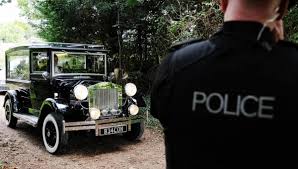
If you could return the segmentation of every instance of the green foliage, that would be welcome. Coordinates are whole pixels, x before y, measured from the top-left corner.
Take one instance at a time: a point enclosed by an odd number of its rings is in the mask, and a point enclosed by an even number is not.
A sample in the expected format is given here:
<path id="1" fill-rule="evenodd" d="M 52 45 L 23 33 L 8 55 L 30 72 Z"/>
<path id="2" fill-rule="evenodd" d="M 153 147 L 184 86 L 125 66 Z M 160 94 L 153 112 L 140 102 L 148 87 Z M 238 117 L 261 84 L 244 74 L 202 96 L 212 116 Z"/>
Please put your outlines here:
<path id="1" fill-rule="evenodd" d="M 206 39 L 216 32 L 222 24 L 223 20 L 223 16 L 219 9 L 218 0 L 163 0 L 159 1 L 153 0 L 100 0 L 96 1 L 92 0 L 31 0 L 29 4 L 27 0 L 18 0 L 19 3 L 25 15 L 32 20 L 32 25 L 38 28 L 40 36 L 48 41 L 88 43 L 100 43 L 106 46 L 110 52 L 109 54 L 110 58 L 113 62 L 113 67 L 120 67 L 128 72 L 138 72 L 130 76 L 142 84 L 144 79 L 153 79 L 149 77 L 147 75 L 166 55 L 171 44 L 180 41 L 193 38 Z M 285 21 L 287 35 L 290 40 L 298 42 L 297 24 L 298 18 L 298 11 L 297 7 L 291 10 Z M 144 90 L 148 90 L 150 86 L 148 83 L 144 85 Z"/>
<path id="2" fill-rule="evenodd" d="M 11 78 L 13 79 L 28 80 L 29 78 L 29 64 L 27 63 L 23 60 L 24 61 L 21 61 L 19 65 L 11 72 Z"/>
<path id="3" fill-rule="evenodd" d="M 19 0 L 25 15 L 34 20 L 33 23 L 40 23 L 35 25 L 38 29 L 41 37 L 49 41 L 88 43 L 101 43 L 108 47 L 110 54 L 118 66 L 121 58 L 122 65 L 130 65 L 130 63 L 137 62 L 141 63 L 140 65 L 126 66 L 124 68 L 130 71 L 147 70 L 154 62 L 158 62 L 158 58 L 157 53 L 150 51 L 151 47 L 156 43 L 150 39 L 154 35 L 156 31 L 155 20 L 160 14 L 161 8 L 159 7 L 160 3 L 154 0 L 144 1 L 110 0 L 102 0 L 98 1 L 88 0 L 84 1 L 76 0 L 60 0 L 54 1 L 36 0 L 29 4 L 22 1 L 26 0 Z M 151 57 L 154 53 L 155 57 Z"/>
<path id="4" fill-rule="evenodd" d="M 127 2 L 129 6 L 133 6 L 137 4 L 138 2 L 138 0 L 127 0 Z"/>
<path id="5" fill-rule="evenodd" d="M 146 108 L 141 108 L 140 111 L 141 112 L 144 114 L 145 114 L 146 122 L 147 123 L 145 123 L 148 128 L 156 129 L 161 130 L 164 128 L 162 126 L 158 119 L 155 119 L 150 113 L 150 96 L 145 96 L 144 99 L 147 106 Z"/>
<path id="6" fill-rule="evenodd" d="M 34 35 L 34 31 L 31 27 L 31 26 L 25 23 L 17 21 L 14 22 L 0 25 L 0 41 L 7 43 L 25 42 L 25 41 L 29 39 Z"/>
<path id="7" fill-rule="evenodd" d="M 11 79 L 28 80 L 29 78 L 29 59 L 27 56 L 29 55 L 29 51 L 27 50 L 18 50 L 20 51 L 15 51 L 8 54 L 8 60 L 10 61 L 14 60 L 16 62 L 10 62 L 10 67 L 9 74 Z"/>
<path id="8" fill-rule="evenodd" d="M 10 3 L 12 1 L 10 0 L 0 0 L 0 6 L 6 3 Z"/>
<path id="9" fill-rule="evenodd" d="M 298 5 L 297 5 L 291 9 L 285 19 L 285 27 L 287 35 L 287 38 L 291 41 L 298 43 Z"/>
<path id="10" fill-rule="evenodd" d="M 192 38 L 207 38 L 219 29 L 220 26 L 223 21 L 223 17 L 219 9 L 218 2 L 214 1 L 206 1 L 199 3 L 192 1 L 192 4 L 187 4 L 180 4 L 180 13 L 176 14 L 176 16 L 172 14 L 172 15 L 168 16 L 171 23 L 169 26 L 169 33 L 172 38 L 172 41 L 176 42 Z M 192 6 L 191 8 L 188 6 Z M 173 8 L 175 7 L 170 7 Z"/>
<path id="11" fill-rule="evenodd" d="M 160 130 L 163 130 L 163 128 L 161 124 L 158 119 L 154 118 L 151 114 L 148 114 L 148 117 L 146 119 L 146 123 L 145 123 L 147 127 L 148 128 Z"/>
<path id="12" fill-rule="evenodd" d="M 79 0 L 33 0 L 29 4 L 27 0 L 18 0 L 21 7 L 25 15 L 32 20 L 32 24 L 38 28 L 40 36 L 48 41 L 70 42 L 83 43 L 100 43 L 105 45 L 110 52 L 109 55 L 113 61 L 113 67 L 120 67 L 128 72 L 137 72 L 130 75 L 135 81 L 132 81 L 140 84 L 143 91 L 149 91 L 150 85 L 147 80 L 154 78 L 146 76 L 149 71 L 154 71 L 152 67 L 160 63 L 160 61 L 167 53 L 169 48 L 173 42 L 179 41 L 191 38 L 205 38 L 217 30 L 222 20 L 222 16 L 219 11 L 218 4 L 214 1 L 199 2 L 196 0 L 187 0 L 183 1 L 171 0 L 163 0 L 159 1 L 153 0 L 87 0 L 83 1 Z"/>

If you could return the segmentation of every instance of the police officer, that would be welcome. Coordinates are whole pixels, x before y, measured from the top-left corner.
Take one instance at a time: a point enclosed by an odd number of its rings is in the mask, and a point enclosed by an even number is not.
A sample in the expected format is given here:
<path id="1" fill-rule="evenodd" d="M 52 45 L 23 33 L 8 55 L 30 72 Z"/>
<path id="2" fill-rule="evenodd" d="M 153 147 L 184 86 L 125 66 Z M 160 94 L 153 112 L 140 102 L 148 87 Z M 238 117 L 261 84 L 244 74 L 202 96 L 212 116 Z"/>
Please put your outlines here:
<path id="1" fill-rule="evenodd" d="M 222 29 L 209 39 L 204 41 L 196 40 L 174 46 L 169 56 L 165 58 L 159 69 L 153 86 L 151 98 L 151 109 L 152 115 L 160 120 L 164 128 L 166 151 L 167 168 L 172 169 L 220 168 L 227 169 L 283 168 L 288 169 L 298 168 L 298 141 L 297 137 L 298 111 L 298 46 L 284 40 L 282 19 L 287 11 L 289 0 L 220 0 L 221 9 L 224 13 L 224 23 Z"/>

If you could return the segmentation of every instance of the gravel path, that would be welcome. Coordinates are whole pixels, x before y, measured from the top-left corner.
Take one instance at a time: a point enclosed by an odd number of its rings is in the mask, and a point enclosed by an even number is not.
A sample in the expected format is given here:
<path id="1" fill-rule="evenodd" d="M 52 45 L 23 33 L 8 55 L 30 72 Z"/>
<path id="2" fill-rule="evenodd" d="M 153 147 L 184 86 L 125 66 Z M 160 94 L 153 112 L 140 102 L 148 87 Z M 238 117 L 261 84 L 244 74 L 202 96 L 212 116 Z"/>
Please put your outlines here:
<path id="1" fill-rule="evenodd" d="M 138 142 L 129 142 L 123 139 L 119 136 L 97 137 L 89 136 L 85 134 L 77 134 L 71 138 L 67 151 L 62 155 L 55 156 L 47 153 L 43 145 L 41 137 L 37 130 L 24 123 L 20 122 L 19 121 L 16 129 L 11 129 L 6 126 L 4 120 L 4 111 L 2 106 L 4 97 L 0 96 L 0 167 L 7 169 L 15 168 L 20 169 L 74 169 L 80 168 L 89 169 L 165 169 L 165 154 L 162 134 L 156 130 L 146 129 L 142 140 Z"/>

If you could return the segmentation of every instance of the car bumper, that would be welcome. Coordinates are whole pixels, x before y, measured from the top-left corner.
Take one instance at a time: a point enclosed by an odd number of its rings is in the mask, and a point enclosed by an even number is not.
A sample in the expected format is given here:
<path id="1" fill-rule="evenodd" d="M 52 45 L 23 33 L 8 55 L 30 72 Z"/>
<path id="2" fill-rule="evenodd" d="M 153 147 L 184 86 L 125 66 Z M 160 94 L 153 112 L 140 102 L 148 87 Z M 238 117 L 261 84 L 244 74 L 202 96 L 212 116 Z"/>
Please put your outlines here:
<path id="1" fill-rule="evenodd" d="M 100 136 L 100 130 L 106 128 L 120 126 L 127 126 L 127 131 L 131 131 L 131 125 L 135 123 L 139 123 L 143 121 L 144 120 L 142 117 L 138 117 L 136 118 L 124 118 L 110 119 L 91 121 L 87 121 L 71 122 L 67 122 L 63 121 L 63 132 L 75 131 L 94 130 L 95 130 L 95 134 L 96 136 Z"/>

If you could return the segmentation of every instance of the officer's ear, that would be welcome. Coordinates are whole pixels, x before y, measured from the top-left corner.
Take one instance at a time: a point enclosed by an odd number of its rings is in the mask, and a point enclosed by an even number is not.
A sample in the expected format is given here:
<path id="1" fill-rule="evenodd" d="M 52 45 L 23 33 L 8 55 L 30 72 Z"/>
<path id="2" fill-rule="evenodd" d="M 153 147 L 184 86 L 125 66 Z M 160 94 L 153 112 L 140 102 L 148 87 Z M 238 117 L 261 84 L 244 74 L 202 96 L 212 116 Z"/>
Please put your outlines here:
<path id="1" fill-rule="evenodd" d="M 225 13 L 228 5 L 228 1 L 230 0 L 220 0 L 220 7 L 223 13 Z"/>
<path id="2" fill-rule="evenodd" d="M 289 0 L 281 0 L 281 3 L 280 4 L 277 13 L 278 11 L 279 17 L 278 16 L 277 20 L 281 20 L 287 13 L 289 4 Z"/>

